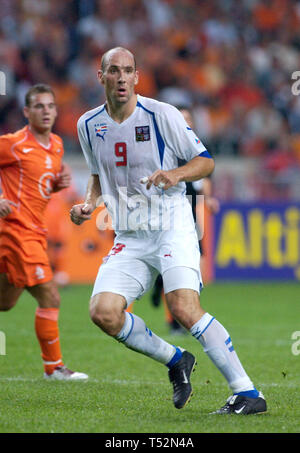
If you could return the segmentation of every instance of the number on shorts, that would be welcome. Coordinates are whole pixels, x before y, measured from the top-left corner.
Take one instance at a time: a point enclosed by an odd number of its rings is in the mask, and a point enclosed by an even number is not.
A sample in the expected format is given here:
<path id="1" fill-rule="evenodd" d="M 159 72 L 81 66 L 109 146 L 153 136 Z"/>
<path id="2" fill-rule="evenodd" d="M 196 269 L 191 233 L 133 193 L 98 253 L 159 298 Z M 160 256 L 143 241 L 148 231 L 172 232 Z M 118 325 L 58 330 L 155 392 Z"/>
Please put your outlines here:
<path id="1" fill-rule="evenodd" d="M 127 147 L 126 143 L 122 142 L 119 142 L 115 144 L 115 153 L 116 157 L 121 158 L 121 160 L 117 160 L 116 162 L 116 166 L 126 166 L 127 164 Z"/>

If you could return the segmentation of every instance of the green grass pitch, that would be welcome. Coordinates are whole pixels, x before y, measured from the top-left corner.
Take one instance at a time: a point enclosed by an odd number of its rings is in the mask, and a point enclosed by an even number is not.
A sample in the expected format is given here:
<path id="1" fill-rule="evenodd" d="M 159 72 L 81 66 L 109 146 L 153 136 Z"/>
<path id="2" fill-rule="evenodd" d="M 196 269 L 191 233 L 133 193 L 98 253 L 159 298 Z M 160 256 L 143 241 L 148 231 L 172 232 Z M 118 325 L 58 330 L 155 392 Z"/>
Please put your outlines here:
<path id="1" fill-rule="evenodd" d="M 298 350 L 292 337 L 293 332 L 300 331 L 299 283 L 273 283 L 249 284 L 215 283 L 206 287 L 201 296 L 203 307 L 217 318 L 228 330 L 236 350 L 246 370 L 259 390 L 263 391 L 268 403 L 268 411 L 265 415 L 247 416 L 220 416 L 209 414 L 223 405 L 230 392 L 226 382 L 204 353 L 200 344 L 190 336 L 170 336 L 165 321 L 163 307 L 155 308 L 151 306 L 148 294 L 134 305 L 134 312 L 143 317 L 150 329 L 170 342 L 186 348 L 196 355 L 198 364 L 192 379 L 194 394 L 188 406 L 182 410 L 174 409 L 172 402 L 172 389 L 164 366 L 130 350 L 104 334 L 89 320 L 88 303 L 91 286 L 74 286 L 61 289 L 60 333 L 64 361 L 69 368 L 88 373 L 90 377 L 89 382 L 50 382 L 44 380 L 39 348 L 34 331 L 34 315 L 36 303 L 29 295 L 24 293 L 15 308 L 9 312 L 0 312 L 0 330 L 6 335 L 6 355 L 0 355 L 0 433 L 274 433 L 300 433 L 300 355 L 292 354 L 292 347 L 294 342 L 294 352 Z"/>

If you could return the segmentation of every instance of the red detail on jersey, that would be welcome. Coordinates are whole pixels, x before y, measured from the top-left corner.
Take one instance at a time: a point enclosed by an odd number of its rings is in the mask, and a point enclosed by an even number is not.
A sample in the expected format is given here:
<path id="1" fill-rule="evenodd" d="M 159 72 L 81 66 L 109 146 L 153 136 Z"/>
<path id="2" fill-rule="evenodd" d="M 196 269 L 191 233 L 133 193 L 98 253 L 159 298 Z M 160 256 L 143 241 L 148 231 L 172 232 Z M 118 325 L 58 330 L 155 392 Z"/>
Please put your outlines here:
<path id="1" fill-rule="evenodd" d="M 123 160 L 116 161 L 116 166 L 127 166 L 127 147 L 126 143 L 122 142 L 120 142 L 115 144 L 115 153 L 116 157 L 120 158 Z"/>
<path id="2" fill-rule="evenodd" d="M 125 244 L 117 243 L 111 250 L 110 256 L 111 255 L 117 255 L 115 254 L 120 253 L 125 246 Z"/>

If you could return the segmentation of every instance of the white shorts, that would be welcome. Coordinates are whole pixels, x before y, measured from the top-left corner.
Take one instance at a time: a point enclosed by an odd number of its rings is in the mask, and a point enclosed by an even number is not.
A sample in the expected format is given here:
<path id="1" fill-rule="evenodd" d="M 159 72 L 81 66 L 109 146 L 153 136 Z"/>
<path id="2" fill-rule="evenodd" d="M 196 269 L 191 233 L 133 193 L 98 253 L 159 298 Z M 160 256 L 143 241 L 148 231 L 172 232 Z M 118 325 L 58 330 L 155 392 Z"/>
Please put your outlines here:
<path id="1" fill-rule="evenodd" d="M 100 267 L 93 289 L 92 296 L 102 292 L 110 292 L 121 295 L 125 298 L 128 306 L 134 300 L 139 298 L 151 289 L 158 275 L 162 274 L 165 293 L 178 289 L 187 288 L 200 292 L 202 285 L 202 281 L 200 269 L 200 254 L 197 233 L 192 229 L 185 231 L 140 231 L 132 233 L 123 233 L 118 235 L 110 252 Z"/>

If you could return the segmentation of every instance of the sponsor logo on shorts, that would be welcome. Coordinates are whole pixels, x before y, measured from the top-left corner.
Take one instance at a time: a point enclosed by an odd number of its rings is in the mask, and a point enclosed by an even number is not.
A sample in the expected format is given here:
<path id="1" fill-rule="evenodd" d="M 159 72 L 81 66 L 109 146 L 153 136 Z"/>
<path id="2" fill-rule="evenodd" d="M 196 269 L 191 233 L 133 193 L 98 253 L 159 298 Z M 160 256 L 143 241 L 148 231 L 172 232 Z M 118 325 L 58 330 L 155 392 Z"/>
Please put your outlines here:
<path id="1" fill-rule="evenodd" d="M 121 243 L 117 243 L 111 250 L 109 254 L 103 258 L 103 262 L 106 263 L 110 257 L 119 253 L 126 247 L 126 245 Z"/>
<path id="2" fill-rule="evenodd" d="M 36 266 L 36 269 L 35 274 L 38 280 L 39 279 L 43 279 L 45 278 L 45 274 L 43 268 L 39 266 Z"/>

